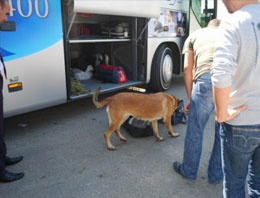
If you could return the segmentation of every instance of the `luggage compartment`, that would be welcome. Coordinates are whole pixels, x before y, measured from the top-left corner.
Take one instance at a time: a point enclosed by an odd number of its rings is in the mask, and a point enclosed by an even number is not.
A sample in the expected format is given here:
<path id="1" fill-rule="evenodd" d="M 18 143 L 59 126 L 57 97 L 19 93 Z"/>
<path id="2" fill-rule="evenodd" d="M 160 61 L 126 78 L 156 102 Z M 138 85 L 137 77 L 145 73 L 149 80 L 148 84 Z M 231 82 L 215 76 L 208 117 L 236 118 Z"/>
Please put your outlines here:
<path id="1" fill-rule="evenodd" d="M 68 86 L 68 95 L 69 99 L 76 99 L 92 95 L 97 88 L 101 86 L 101 92 L 107 92 L 122 88 L 143 84 L 146 78 L 147 36 L 147 32 L 146 25 L 148 20 L 145 18 L 140 18 L 123 16 L 77 13 L 73 12 L 73 3 L 64 5 L 65 12 L 64 21 L 66 44 L 65 42 L 66 50 L 67 80 Z M 101 64 L 106 64 L 112 66 L 118 66 L 122 67 L 127 77 L 127 82 L 118 84 L 98 79 L 95 74 L 96 72 L 96 68 Z M 85 91 L 79 92 L 75 92 L 75 83 L 76 85 L 76 89 L 80 88 L 80 90 L 85 89 Z"/>

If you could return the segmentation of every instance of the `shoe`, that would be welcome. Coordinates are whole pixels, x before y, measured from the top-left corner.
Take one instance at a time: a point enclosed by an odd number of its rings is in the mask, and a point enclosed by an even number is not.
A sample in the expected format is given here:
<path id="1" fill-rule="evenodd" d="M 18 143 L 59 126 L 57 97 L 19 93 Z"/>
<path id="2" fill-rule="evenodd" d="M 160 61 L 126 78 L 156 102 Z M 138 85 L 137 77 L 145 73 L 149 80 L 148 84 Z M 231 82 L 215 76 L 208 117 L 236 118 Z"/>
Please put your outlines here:
<path id="1" fill-rule="evenodd" d="M 3 182 L 11 182 L 17 180 L 18 180 L 24 177 L 24 173 L 14 173 L 6 171 L 6 173 L 2 176 L 0 176 L 0 181 Z"/>
<path id="2" fill-rule="evenodd" d="M 20 156 L 12 158 L 6 156 L 5 159 L 5 164 L 6 166 L 11 165 L 13 165 L 19 162 L 23 159 L 23 156 Z"/>
<path id="3" fill-rule="evenodd" d="M 176 172 L 182 176 L 183 176 L 180 169 L 181 165 L 182 164 L 177 161 L 173 163 L 173 168 Z"/>
<path id="4" fill-rule="evenodd" d="M 177 161 L 173 163 L 173 169 L 179 174 L 186 179 L 190 180 L 194 180 L 197 178 L 191 178 L 184 176 L 181 172 L 181 163 L 180 163 Z"/>

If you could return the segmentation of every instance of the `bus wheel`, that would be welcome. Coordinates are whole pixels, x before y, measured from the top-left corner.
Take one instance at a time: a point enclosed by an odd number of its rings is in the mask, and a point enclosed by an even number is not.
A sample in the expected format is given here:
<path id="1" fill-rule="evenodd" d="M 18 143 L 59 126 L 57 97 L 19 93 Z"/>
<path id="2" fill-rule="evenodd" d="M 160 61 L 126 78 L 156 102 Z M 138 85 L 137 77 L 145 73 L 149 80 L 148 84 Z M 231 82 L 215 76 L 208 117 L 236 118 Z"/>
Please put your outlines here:
<path id="1" fill-rule="evenodd" d="M 149 88 L 154 91 L 164 91 L 168 89 L 169 89 L 171 83 L 173 71 L 173 57 L 171 49 L 166 44 L 162 44 L 159 48 L 156 53 L 153 60 L 151 71 L 151 77 L 149 85 Z"/>

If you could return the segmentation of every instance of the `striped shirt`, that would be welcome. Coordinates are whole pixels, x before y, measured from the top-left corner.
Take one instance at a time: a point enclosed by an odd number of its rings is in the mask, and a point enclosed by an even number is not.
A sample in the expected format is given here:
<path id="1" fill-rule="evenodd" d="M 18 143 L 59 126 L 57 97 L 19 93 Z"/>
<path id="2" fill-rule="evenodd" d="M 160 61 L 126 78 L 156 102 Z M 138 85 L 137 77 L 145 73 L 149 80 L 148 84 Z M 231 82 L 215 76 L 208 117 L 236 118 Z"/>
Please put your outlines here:
<path id="1" fill-rule="evenodd" d="M 208 27 L 200 29 L 194 32 L 186 39 L 182 53 L 184 54 L 187 52 L 193 52 L 194 54 L 195 64 L 193 68 L 193 80 L 195 80 L 200 76 L 205 73 L 210 72 L 210 68 L 212 64 L 216 38 L 217 38 L 217 28 L 219 27 L 214 27 L 210 26 L 212 27 Z"/>

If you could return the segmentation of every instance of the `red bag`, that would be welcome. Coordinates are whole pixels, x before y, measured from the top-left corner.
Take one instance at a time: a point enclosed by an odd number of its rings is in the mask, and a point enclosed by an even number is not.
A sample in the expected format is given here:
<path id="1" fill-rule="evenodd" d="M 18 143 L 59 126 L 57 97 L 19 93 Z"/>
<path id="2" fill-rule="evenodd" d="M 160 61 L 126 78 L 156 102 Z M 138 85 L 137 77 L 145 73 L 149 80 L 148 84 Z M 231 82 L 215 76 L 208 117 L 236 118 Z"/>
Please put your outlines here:
<path id="1" fill-rule="evenodd" d="M 103 64 L 101 64 L 95 68 L 95 76 L 100 80 L 106 81 L 119 84 L 127 82 L 127 77 L 124 70 L 121 66 L 114 66 Z"/>

